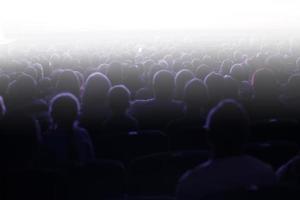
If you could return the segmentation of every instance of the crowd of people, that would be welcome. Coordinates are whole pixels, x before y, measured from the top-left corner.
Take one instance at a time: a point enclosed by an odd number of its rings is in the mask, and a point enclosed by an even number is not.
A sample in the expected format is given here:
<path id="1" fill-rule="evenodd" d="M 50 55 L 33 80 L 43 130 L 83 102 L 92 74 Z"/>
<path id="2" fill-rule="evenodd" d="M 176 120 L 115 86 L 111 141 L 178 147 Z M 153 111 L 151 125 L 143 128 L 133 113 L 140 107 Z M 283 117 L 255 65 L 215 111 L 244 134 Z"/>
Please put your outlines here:
<path id="1" fill-rule="evenodd" d="M 300 52 L 296 42 L 286 41 L 276 41 L 270 42 L 245 40 L 239 42 L 233 41 L 201 45 L 197 43 L 184 41 L 182 45 L 170 44 L 144 44 L 124 45 L 114 44 L 110 47 L 95 46 L 87 48 L 70 44 L 45 47 L 16 48 L 2 47 L 0 58 L 0 142 L 2 194 L 8 199 L 32 198 L 55 199 L 74 199 L 125 198 L 153 195 L 138 189 L 144 183 L 151 190 L 151 181 L 145 178 L 140 181 L 139 187 L 133 187 L 133 163 L 155 153 L 191 152 L 190 157 L 196 151 L 206 152 L 206 158 L 182 170 L 177 175 L 171 192 L 160 193 L 156 191 L 152 193 L 182 200 L 214 199 L 234 191 L 257 191 L 268 187 L 275 199 L 279 189 L 270 189 L 281 186 L 298 187 L 300 183 L 299 149 L 300 141 L 297 137 L 300 117 Z M 151 178 L 159 169 L 140 170 L 144 177 Z M 162 144 L 161 138 L 166 138 L 164 152 L 153 150 Z M 121 181 L 116 178 L 118 173 L 125 174 Z M 140 136 L 134 144 L 129 138 Z M 171 172 L 174 166 L 164 169 Z M 126 151 L 126 159 L 121 154 Z M 161 184 L 152 180 L 154 185 Z"/>

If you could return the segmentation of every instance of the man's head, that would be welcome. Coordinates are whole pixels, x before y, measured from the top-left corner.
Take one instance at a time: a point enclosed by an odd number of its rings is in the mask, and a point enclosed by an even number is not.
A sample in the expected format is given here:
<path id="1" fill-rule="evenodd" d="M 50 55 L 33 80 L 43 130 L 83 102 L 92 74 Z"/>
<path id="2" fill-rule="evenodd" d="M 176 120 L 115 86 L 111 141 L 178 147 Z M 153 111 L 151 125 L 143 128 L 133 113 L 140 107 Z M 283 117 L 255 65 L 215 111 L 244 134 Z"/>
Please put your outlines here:
<path id="1" fill-rule="evenodd" d="M 130 92 L 125 86 L 121 85 L 116 85 L 111 88 L 108 93 L 108 99 L 110 107 L 113 113 L 125 113 L 130 104 Z"/>
<path id="2" fill-rule="evenodd" d="M 206 127 L 208 132 L 208 141 L 212 146 L 215 152 L 216 156 L 222 155 L 223 156 L 228 156 L 237 154 L 241 153 L 241 151 L 247 139 L 249 127 L 249 122 L 248 117 L 243 107 L 239 103 L 234 100 L 227 99 L 222 101 L 209 112 L 206 123 Z"/>
<path id="3" fill-rule="evenodd" d="M 153 80 L 153 87 L 155 98 L 161 100 L 169 100 L 173 98 L 174 89 L 175 85 L 174 81 L 174 77 L 172 73 L 166 70 L 161 70 L 156 73 L 155 74 Z"/>
<path id="4" fill-rule="evenodd" d="M 52 118 L 54 123 L 61 125 L 68 126 L 72 125 L 76 119 L 78 115 L 79 109 L 79 104 L 78 100 L 73 94 L 69 93 L 61 93 L 52 98 L 50 106 L 50 114 Z"/>

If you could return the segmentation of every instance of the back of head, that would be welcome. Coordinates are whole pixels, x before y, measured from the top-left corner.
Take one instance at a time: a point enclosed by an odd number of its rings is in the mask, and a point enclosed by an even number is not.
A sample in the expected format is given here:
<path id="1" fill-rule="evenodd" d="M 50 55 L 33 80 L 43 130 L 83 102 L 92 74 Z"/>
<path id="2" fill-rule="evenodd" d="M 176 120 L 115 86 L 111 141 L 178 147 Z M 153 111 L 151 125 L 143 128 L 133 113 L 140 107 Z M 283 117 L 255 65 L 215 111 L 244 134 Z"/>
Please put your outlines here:
<path id="1" fill-rule="evenodd" d="M 286 85 L 286 87 L 287 91 L 286 91 L 288 96 L 293 97 L 300 97 L 299 91 L 298 91 L 300 87 L 300 74 L 294 74 L 290 76 Z"/>
<path id="2" fill-rule="evenodd" d="M 116 85 L 111 88 L 108 93 L 108 98 L 110 107 L 113 113 L 121 114 L 125 112 L 129 106 L 130 102 L 130 91 L 123 85 Z"/>
<path id="3" fill-rule="evenodd" d="M 71 93 L 76 96 L 78 97 L 79 95 L 80 87 L 79 83 L 78 78 L 75 73 L 71 70 L 65 70 L 59 75 L 56 87 L 57 92 L 59 93 L 63 92 L 67 92 Z"/>
<path id="4" fill-rule="evenodd" d="M 206 125 L 205 125 L 208 131 L 208 137 L 209 143 L 213 146 L 216 156 L 222 155 L 223 156 L 228 156 L 241 153 L 243 146 L 247 139 L 249 128 L 249 123 L 248 116 L 243 108 L 239 103 L 234 100 L 227 99 L 222 101 L 210 111 L 207 117 Z"/>
<path id="5" fill-rule="evenodd" d="M 74 122 L 77 118 L 79 109 L 79 103 L 77 99 L 73 94 L 69 93 L 61 93 L 52 98 L 50 108 L 50 114 L 55 124 L 66 126 L 72 126 Z"/>
<path id="6" fill-rule="evenodd" d="M 241 81 L 245 80 L 245 76 L 246 78 L 245 73 L 246 75 L 244 67 L 240 64 L 234 64 L 230 69 L 230 75 L 235 79 L 239 81 Z"/>
<path id="7" fill-rule="evenodd" d="M 211 100 L 213 104 L 216 103 L 223 98 L 224 88 L 224 79 L 221 75 L 214 72 L 212 72 L 205 77 L 204 82 L 208 90 L 209 95 Z"/>
<path id="8" fill-rule="evenodd" d="M 175 80 L 176 93 L 176 97 L 177 99 L 181 99 L 183 98 L 183 94 L 184 88 L 187 82 L 191 80 L 194 76 L 194 75 L 191 70 L 183 69 L 176 73 Z"/>
<path id="9" fill-rule="evenodd" d="M 153 79 L 153 87 L 155 98 L 159 100 L 170 100 L 173 98 L 174 86 L 175 86 L 174 81 L 174 77 L 172 73 L 166 70 L 161 70 L 157 72 L 156 72 Z"/>
<path id="10" fill-rule="evenodd" d="M 264 69 L 260 69 L 255 72 L 252 77 L 252 84 L 254 91 L 256 97 L 261 98 L 267 98 L 265 99 L 273 98 L 276 93 L 277 85 L 275 77 L 272 71 L 268 69 L 262 68 Z"/>
<path id="11" fill-rule="evenodd" d="M 110 81 L 104 74 L 100 73 L 94 73 L 90 75 L 89 76 L 85 83 L 85 87 L 82 100 L 84 106 L 88 104 L 101 103 L 105 102 L 109 88 L 111 87 L 111 83 Z"/>
<path id="12" fill-rule="evenodd" d="M 123 81 L 123 67 L 121 63 L 117 62 L 112 62 L 109 66 L 107 72 L 107 76 L 111 82 L 113 86 L 114 85 L 121 84 Z"/>
<path id="13" fill-rule="evenodd" d="M 233 63 L 231 60 L 227 59 L 223 60 L 221 65 L 220 68 L 219 73 L 223 75 L 225 75 L 229 74 L 231 67 Z"/>
<path id="14" fill-rule="evenodd" d="M 14 82 L 10 83 L 10 84 L 8 88 L 8 99 L 7 103 L 8 109 L 9 111 L 14 110 L 16 110 L 20 108 L 23 108 L 23 106 L 26 106 L 31 103 L 34 98 L 36 97 L 37 91 L 37 87 L 36 83 L 32 78 L 31 76 L 27 75 L 20 75 Z"/>
<path id="15" fill-rule="evenodd" d="M 212 70 L 208 65 L 204 64 L 201 65 L 196 68 L 196 72 L 195 73 L 196 77 L 202 80 L 204 80 L 204 79 L 208 74 L 212 72 Z"/>
<path id="16" fill-rule="evenodd" d="M 200 80 L 195 78 L 196 79 L 193 79 L 188 82 L 187 83 L 184 89 L 184 100 L 187 106 L 193 108 L 202 108 L 206 106 L 207 106 L 208 100 L 208 94 L 207 89 L 204 83 Z"/>

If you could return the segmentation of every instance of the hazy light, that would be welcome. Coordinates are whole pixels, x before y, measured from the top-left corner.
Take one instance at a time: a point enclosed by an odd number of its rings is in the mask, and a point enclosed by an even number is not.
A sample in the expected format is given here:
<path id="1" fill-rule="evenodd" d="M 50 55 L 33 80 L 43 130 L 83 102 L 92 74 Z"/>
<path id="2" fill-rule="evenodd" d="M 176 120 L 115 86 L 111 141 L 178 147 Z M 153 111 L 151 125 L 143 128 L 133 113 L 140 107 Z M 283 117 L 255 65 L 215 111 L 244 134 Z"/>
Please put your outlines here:
<path id="1" fill-rule="evenodd" d="M 179 0 L 76 0 L 53 0 L 49 1 L 41 0 L 9 0 L 1 3 L 0 8 L 0 23 L 5 31 L 15 32 L 19 34 L 28 33 L 48 32 L 81 31 L 110 30 L 169 30 L 173 29 L 182 30 L 190 29 L 207 30 L 214 30 L 216 29 L 225 31 L 234 30 L 245 30 L 278 29 L 284 31 L 288 31 L 291 29 L 298 29 L 298 25 L 300 21 L 300 12 L 297 11 L 300 5 L 297 1 L 287 0 Z"/>

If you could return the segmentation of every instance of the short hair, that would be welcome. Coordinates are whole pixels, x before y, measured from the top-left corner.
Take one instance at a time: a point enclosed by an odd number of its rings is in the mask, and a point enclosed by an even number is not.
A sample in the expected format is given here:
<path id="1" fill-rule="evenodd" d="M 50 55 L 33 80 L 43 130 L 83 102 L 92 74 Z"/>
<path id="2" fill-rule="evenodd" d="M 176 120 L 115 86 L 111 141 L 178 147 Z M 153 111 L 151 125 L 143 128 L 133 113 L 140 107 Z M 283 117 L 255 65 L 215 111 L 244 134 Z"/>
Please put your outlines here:
<path id="1" fill-rule="evenodd" d="M 236 101 L 231 99 L 225 99 L 220 102 L 213 108 L 212 108 L 207 117 L 205 127 L 208 131 L 208 137 L 209 141 L 214 147 L 218 149 L 222 149 L 225 151 L 234 149 L 236 150 L 241 148 L 247 140 L 249 128 L 249 119 L 247 114 L 242 105 Z"/>
<path id="2" fill-rule="evenodd" d="M 8 105 L 12 103 L 14 104 L 14 106 L 20 107 L 29 102 L 35 97 L 36 97 L 37 91 L 37 83 L 31 76 L 23 74 L 22 75 L 18 77 L 15 81 L 11 82 L 8 87 L 8 97 L 9 99 L 7 103 L 8 103 Z M 7 106 L 13 109 L 16 109 L 9 106 Z"/>
<path id="3" fill-rule="evenodd" d="M 233 63 L 230 59 L 227 59 L 223 60 L 221 65 L 220 68 L 219 73 L 223 75 L 225 75 L 229 74 L 231 67 L 233 64 Z"/>
<path id="4" fill-rule="evenodd" d="M 161 70 L 157 72 L 156 72 L 153 78 L 153 87 L 155 98 L 160 99 L 172 99 L 173 97 L 174 88 L 175 84 L 174 81 L 174 77 L 172 73 L 166 70 Z"/>
<path id="5" fill-rule="evenodd" d="M 300 74 L 292 74 L 288 79 L 286 86 L 286 91 L 287 95 L 295 96 L 299 97 L 300 95 L 298 91 L 300 87 Z"/>
<path id="6" fill-rule="evenodd" d="M 108 68 L 107 70 L 107 74 L 106 74 L 107 76 L 110 80 L 112 84 L 112 85 L 116 85 L 122 83 L 123 81 L 123 69 L 124 71 L 122 63 L 118 62 L 113 62 L 111 63 L 110 63 Z"/>
<path id="7" fill-rule="evenodd" d="M 108 98 L 110 107 L 113 112 L 123 112 L 129 107 L 130 103 L 130 92 L 125 85 L 117 85 L 115 86 L 111 87 L 108 93 Z"/>
<path id="8" fill-rule="evenodd" d="M 245 79 L 245 70 L 242 64 L 234 64 L 230 69 L 230 75 L 235 79 L 239 81 L 241 81 Z"/>
<path id="9" fill-rule="evenodd" d="M 194 78 L 194 75 L 192 71 L 185 69 L 183 69 L 176 73 L 175 78 L 176 95 L 176 97 L 181 99 L 183 95 L 184 89 L 185 86 L 187 82 Z"/>
<path id="10" fill-rule="evenodd" d="M 276 79 L 274 73 L 269 69 L 264 68 L 256 70 L 252 77 L 252 84 L 255 94 L 255 95 L 259 95 L 266 96 L 275 94 L 277 85 L 276 83 Z"/>
<path id="11" fill-rule="evenodd" d="M 189 106 L 196 106 L 194 105 L 205 107 L 203 106 L 207 106 L 208 100 L 208 94 L 207 89 L 204 83 L 199 79 L 194 78 L 186 83 L 184 90 L 184 100 L 188 107 Z"/>
<path id="12" fill-rule="evenodd" d="M 204 80 L 204 79 L 208 74 L 212 72 L 212 70 L 209 66 L 205 64 L 202 64 L 196 68 L 196 72 L 195 73 L 197 78 L 202 79 L 200 80 Z"/>
<path id="13" fill-rule="evenodd" d="M 224 77 L 218 73 L 212 72 L 206 76 L 204 80 L 204 82 L 208 90 L 211 100 L 219 100 L 223 98 L 224 92 Z"/>
<path id="14" fill-rule="evenodd" d="M 79 109 L 79 103 L 77 97 L 70 93 L 60 93 L 51 99 L 50 108 L 49 112 L 52 118 L 55 123 L 64 123 L 69 124 L 73 123 L 76 119 L 78 115 Z"/>
<path id="15" fill-rule="evenodd" d="M 93 102 L 93 103 L 96 102 L 100 103 L 104 101 L 102 100 L 106 100 L 107 93 L 111 86 L 111 83 L 109 79 L 104 74 L 97 72 L 95 72 L 88 76 L 87 81 L 86 79 L 82 100 L 83 105 Z"/>
<path id="16" fill-rule="evenodd" d="M 71 70 L 66 70 L 62 72 L 61 73 L 58 78 L 58 81 L 56 87 L 58 93 L 64 92 L 68 92 L 73 94 L 74 95 L 78 97 L 80 92 L 80 84 L 77 76 L 75 72 Z"/>

